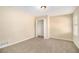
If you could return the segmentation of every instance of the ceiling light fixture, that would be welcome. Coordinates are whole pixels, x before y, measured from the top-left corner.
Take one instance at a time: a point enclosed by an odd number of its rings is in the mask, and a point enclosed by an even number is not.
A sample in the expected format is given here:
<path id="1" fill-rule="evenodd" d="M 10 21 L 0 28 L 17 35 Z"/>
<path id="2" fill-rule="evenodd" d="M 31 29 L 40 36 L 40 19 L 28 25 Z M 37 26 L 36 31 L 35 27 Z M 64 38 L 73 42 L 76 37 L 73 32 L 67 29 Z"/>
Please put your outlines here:
<path id="1" fill-rule="evenodd" d="M 42 6 L 40 7 L 46 9 L 48 7 L 44 6 Z"/>

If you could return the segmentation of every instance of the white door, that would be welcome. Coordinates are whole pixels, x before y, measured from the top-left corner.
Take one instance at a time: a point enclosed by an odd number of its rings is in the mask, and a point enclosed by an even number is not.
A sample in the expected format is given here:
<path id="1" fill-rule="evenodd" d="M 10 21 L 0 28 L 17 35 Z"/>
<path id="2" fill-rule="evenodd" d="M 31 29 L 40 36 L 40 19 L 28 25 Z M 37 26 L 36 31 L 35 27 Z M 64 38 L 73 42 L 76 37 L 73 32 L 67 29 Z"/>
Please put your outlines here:
<path id="1" fill-rule="evenodd" d="M 42 20 L 36 20 L 36 37 L 40 36 L 44 36 L 44 21 Z"/>

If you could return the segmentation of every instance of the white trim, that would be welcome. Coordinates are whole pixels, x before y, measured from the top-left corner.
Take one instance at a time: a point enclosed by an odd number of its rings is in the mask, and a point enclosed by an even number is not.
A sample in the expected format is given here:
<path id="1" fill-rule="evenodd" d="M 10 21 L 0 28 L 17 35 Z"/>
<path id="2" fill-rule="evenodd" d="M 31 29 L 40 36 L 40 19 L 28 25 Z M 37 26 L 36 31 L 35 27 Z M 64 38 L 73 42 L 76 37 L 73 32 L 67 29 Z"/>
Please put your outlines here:
<path id="1" fill-rule="evenodd" d="M 61 40 L 72 41 L 73 41 L 73 37 L 72 40 L 67 40 L 63 38 L 51 37 L 49 38 L 52 38 Z"/>
<path id="2" fill-rule="evenodd" d="M 18 41 L 11 43 L 9 43 L 5 45 L 0 46 L 0 48 L 3 48 L 16 44 L 24 41 L 27 40 L 34 38 L 34 36 L 32 37 L 30 37 L 23 40 Z"/>

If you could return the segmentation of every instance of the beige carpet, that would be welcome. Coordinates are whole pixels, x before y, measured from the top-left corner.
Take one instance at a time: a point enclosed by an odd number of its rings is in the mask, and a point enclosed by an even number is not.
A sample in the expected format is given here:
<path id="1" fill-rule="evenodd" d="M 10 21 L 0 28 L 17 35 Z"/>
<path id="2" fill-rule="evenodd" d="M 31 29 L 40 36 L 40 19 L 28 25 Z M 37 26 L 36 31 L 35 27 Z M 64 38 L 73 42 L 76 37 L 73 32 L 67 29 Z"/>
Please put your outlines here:
<path id="1" fill-rule="evenodd" d="M 1 49 L 0 52 L 7 53 L 78 53 L 79 51 L 77 47 L 75 46 L 73 42 L 69 41 L 62 40 L 56 39 L 48 39 L 44 40 L 43 38 L 32 38 L 34 39 L 27 40 L 25 41 L 11 46 Z"/>

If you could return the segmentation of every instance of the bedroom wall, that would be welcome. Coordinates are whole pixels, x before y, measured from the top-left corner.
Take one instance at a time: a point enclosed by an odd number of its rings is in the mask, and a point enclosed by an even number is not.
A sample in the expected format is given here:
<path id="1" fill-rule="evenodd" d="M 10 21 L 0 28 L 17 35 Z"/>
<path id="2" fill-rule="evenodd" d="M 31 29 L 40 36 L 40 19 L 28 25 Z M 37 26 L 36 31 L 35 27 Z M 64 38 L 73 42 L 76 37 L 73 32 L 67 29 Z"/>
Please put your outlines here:
<path id="1" fill-rule="evenodd" d="M 50 38 L 53 38 L 67 40 L 72 41 L 72 15 L 63 15 L 61 16 L 52 16 L 48 17 L 50 18 Z"/>
<path id="2" fill-rule="evenodd" d="M 17 8 L 13 7 L 0 7 L 1 10 L 0 11 L 1 12 L 0 15 L 0 46 L 3 46 L 7 44 L 11 44 L 25 40 L 32 38 L 35 36 L 34 27 L 35 21 L 35 17 L 30 15 L 30 14 L 27 13 L 20 9 L 16 7 Z"/>
<path id="3" fill-rule="evenodd" d="M 73 40 L 77 47 L 79 48 L 79 8 L 78 8 L 74 11 L 73 16 Z"/>

